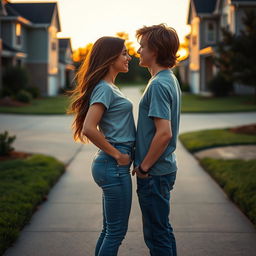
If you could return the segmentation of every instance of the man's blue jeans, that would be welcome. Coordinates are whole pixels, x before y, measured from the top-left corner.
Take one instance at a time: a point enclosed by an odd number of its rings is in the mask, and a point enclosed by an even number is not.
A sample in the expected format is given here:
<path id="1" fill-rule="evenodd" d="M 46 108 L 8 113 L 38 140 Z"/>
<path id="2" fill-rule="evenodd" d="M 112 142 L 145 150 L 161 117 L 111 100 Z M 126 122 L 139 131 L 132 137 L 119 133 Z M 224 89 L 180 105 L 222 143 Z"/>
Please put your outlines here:
<path id="1" fill-rule="evenodd" d="M 160 176 L 152 175 L 147 178 L 143 179 L 137 177 L 137 192 L 139 200 L 140 207 L 142 212 L 143 228 L 144 238 L 146 244 L 150 251 L 150 256 L 177 256 L 176 247 L 176 243 L 171 224 L 169 223 L 170 203 L 170 192 L 173 188 L 176 178 L 176 172 L 169 174 Z"/>
<path id="2" fill-rule="evenodd" d="M 95 256 L 116 256 L 120 245 L 126 234 L 128 227 L 128 221 L 130 213 L 132 198 L 132 187 L 130 169 L 131 164 L 124 166 L 118 166 L 117 161 L 112 157 L 103 151 L 99 150 L 94 159 L 92 165 L 92 174 L 95 181 L 102 190 L 103 222 L 103 228 L 97 243 L 95 251 Z M 126 153 L 132 156 L 133 154 L 133 148 L 125 145 L 116 144 L 114 145 L 121 153 Z"/>

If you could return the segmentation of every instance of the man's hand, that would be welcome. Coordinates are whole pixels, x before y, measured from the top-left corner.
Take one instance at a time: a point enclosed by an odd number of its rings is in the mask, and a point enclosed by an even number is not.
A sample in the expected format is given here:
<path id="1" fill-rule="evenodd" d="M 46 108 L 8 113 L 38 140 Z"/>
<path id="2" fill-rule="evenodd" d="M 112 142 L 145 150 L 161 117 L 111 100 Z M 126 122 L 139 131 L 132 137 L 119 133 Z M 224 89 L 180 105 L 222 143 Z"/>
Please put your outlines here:
<path id="1" fill-rule="evenodd" d="M 137 177 L 144 179 L 142 178 L 148 178 L 149 176 L 149 174 L 145 174 L 145 175 L 140 172 L 138 168 L 138 166 L 134 168 L 132 172 L 132 176 L 134 176 L 136 172 Z"/>

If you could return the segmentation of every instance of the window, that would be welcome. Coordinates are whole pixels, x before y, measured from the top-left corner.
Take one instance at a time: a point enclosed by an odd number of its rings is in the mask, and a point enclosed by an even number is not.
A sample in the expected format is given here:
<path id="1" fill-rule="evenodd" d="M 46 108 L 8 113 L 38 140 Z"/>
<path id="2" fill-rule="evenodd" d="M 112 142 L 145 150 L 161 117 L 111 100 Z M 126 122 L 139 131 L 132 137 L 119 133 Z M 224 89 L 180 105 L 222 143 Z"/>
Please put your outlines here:
<path id="1" fill-rule="evenodd" d="M 213 22 L 209 22 L 207 25 L 207 36 L 206 34 L 207 38 L 206 39 L 208 40 L 205 40 L 209 43 L 211 43 L 215 42 L 215 24 Z"/>
<path id="2" fill-rule="evenodd" d="M 21 45 L 22 41 L 21 34 L 21 24 L 19 23 L 17 23 L 15 27 L 16 41 L 16 45 Z"/>

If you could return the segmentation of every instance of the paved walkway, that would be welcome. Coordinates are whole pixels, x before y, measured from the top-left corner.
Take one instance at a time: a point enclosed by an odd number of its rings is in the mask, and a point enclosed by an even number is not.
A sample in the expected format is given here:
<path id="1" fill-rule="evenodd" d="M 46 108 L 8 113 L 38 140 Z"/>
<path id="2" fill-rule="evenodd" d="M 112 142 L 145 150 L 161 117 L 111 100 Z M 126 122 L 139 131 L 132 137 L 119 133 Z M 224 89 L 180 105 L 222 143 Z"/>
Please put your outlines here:
<path id="1" fill-rule="evenodd" d="M 24 228 L 14 246 L 6 251 L 5 256 L 92 256 L 96 240 L 101 227 L 101 198 L 100 191 L 93 181 L 90 172 L 90 164 L 96 148 L 92 145 L 83 145 L 73 143 L 70 128 L 72 118 L 63 116 L 30 116 L 0 115 L 1 131 L 8 129 L 11 134 L 17 134 L 15 149 L 22 151 L 37 152 L 52 155 L 69 164 L 66 172 L 50 192 L 48 201 L 44 202 L 33 216 L 29 225 Z M 176 236 L 179 256 L 253 256 L 256 250 L 256 231 L 252 224 L 228 198 L 220 188 L 199 165 L 195 158 L 191 155 L 179 144 L 177 150 L 179 169 L 176 184 L 172 193 L 172 201 L 171 218 Z M 223 127 L 252 123 L 255 117 L 255 113 L 232 114 L 183 114 L 181 122 L 181 132 L 210 128 Z M 143 241 L 142 234 L 141 217 L 136 194 L 136 185 L 134 181 L 133 191 L 134 195 L 128 234 L 120 250 L 119 256 L 140 256 L 149 255 Z M 136 87 L 124 90 L 128 97 L 132 99 L 136 107 L 140 96 L 139 91 Z M 135 108 L 135 119 L 137 116 L 137 109 Z"/>

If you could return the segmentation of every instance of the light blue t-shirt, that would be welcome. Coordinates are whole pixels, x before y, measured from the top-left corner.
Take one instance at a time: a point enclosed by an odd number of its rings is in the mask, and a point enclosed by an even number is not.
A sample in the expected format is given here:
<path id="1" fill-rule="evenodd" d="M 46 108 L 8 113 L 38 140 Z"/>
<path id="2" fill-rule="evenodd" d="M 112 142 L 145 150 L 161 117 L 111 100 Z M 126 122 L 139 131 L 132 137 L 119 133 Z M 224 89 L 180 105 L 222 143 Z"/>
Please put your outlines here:
<path id="1" fill-rule="evenodd" d="M 177 171 L 176 159 L 174 151 L 175 151 L 179 127 L 180 117 L 181 90 L 178 81 L 172 71 L 171 69 L 159 71 L 155 76 L 150 79 L 141 99 L 139 106 L 139 113 L 136 138 L 135 159 L 134 165 L 137 166 L 142 162 L 148 151 L 156 131 L 154 121 L 154 117 L 170 120 L 172 132 L 172 137 L 165 151 L 149 170 L 149 173 L 153 175 L 165 175 Z"/>
<path id="2" fill-rule="evenodd" d="M 101 120 L 99 124 L 99 128 L 109 142 L 118 143 L 125 143 L 134 144 L 136 135 L 136 131 L 132 109 L 134 108 L 130 100 L 127 99 L 119 89 L 119 88 L 115 86 L 110 84 L 103 80 L 101 80 L 96 86 L 93 91 L 90 98 L 90 105 L 97 103 L 102 103 L 106 108 Z"/>

